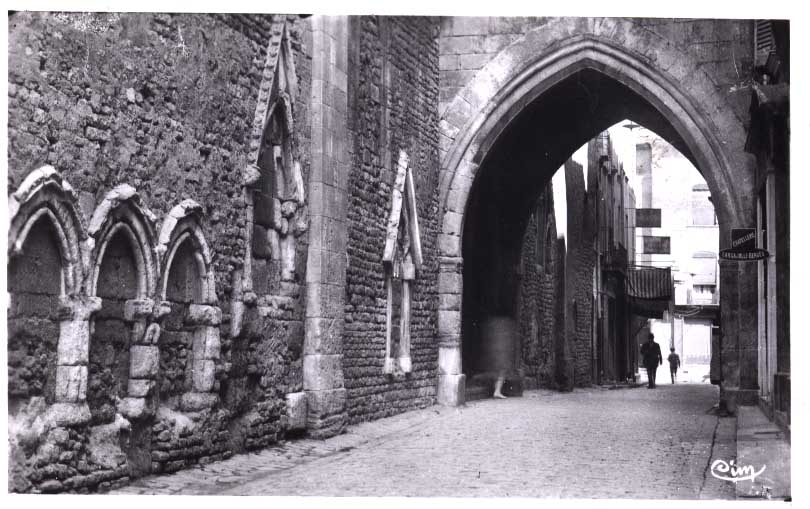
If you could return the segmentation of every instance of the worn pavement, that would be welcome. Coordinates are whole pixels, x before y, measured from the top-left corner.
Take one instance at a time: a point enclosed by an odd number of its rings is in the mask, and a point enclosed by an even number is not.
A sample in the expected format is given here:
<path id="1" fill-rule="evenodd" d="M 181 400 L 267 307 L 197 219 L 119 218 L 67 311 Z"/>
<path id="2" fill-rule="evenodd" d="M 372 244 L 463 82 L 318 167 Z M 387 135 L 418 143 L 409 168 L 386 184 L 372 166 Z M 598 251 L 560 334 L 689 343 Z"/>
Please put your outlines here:
<path id="1" fill-rule="evenodd" d="M 300 439 L 254 453 L 168 475 L 140 479 L 115 494 L 186 494 L 364 496 L 403 496 L 686 499 L 735 499 L 734 484 L 711 477 L 708 466 L 715 459 L 732 460 L 736 453 L 735 418 L 718 418 L 711 410 L 717 399 L 717 387 L 705 384 L 661 384 L 654 391 L 642 387 L 611 390 L 604 388 L 577 389 L 573 392 L 528 391 L 520 398 L 478 400 L 460 408 L 433 407 L 351 427 L 345 434 L 326 440 Z"/>

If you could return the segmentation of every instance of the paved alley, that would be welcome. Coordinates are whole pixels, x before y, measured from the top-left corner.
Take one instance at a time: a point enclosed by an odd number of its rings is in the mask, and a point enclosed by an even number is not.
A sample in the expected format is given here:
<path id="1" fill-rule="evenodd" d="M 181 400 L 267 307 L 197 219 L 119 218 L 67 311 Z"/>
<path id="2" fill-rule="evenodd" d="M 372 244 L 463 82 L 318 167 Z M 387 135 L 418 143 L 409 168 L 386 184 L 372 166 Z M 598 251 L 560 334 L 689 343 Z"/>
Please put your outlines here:
<path id="1" fill-rule="evenodd" d="M 130 494 L 210 494 L 247 495 L 537 497 L 592 498 L 734 498 L 734 486 L 709 476 L 710 458 L 734 459 L 734 418 L 717 418 L 710 410 L 717 399 L 714 385 L 660 385 L 658 389 L 580 389 L 570 393 L 528 390 L 522 398 L 476 401 L 462 408 L 434 407 L 350 428 L 346 434 L 324 441 L 298 440 L 254 454 L 239 455 L 226 461 L 194 468 L 171 475 L 142 479 L 115 493 Z"/>

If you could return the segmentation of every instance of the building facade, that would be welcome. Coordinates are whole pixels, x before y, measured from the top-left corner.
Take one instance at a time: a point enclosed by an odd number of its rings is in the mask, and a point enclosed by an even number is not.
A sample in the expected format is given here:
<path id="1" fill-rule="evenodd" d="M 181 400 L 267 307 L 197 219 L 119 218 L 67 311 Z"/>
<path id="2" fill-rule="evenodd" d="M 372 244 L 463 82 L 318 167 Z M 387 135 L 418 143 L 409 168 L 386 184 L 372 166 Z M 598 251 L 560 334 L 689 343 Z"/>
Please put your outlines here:
<path id="1" fill-rule="evenodd" d="M 550 227 L 547 182 L 573 151 L 622 118 L 634 118 L 665 137 L 701 169 L 715 202 L 722 248 L 730 228 L 755 222 L 755 158 L 744 151 L 746 129 L 739 119 L 751 92 L 736 81 L 753 69 L 753 59 L 739 58 L 753 42 L 753 21 L 536 18 L 453 18 L 16 12 L 9 21 L 8 246 L 8 329 L 10 490 L 42 492 L 103 490 L 141 475 L 174 471 L 301 435 L 323 437 L 340 433 L 346 425 L 434 404 L 459 405 L 465 401 L 468 369 L 482 359 L 465 358 L 465 306 L 488 302 L 517 317 L 522 342 L 513 357 L 520 384 L 566 388 L 593 383 L 594 249 L 570 238 L 568 250 Z M 757 368 L 756 276 L 736 262 L 721 263 L 722 397 L 731 407 L 759 396 Z M 566 167 L 568 205 L 593 199 L 582 174 Z M 583 239 L 594 239 L 597 222 L 569 205 L 568 222 Z M 476 283 L 482 260 L 496 261 L 497 285 Z"/>
<path id="2" fill-rule="evenodd" d="M 719 227 L 710 192 L 705 180 L 689 160 L 659 136 L 643 128 L 636 128 L 633 133 L 636 153 L 636 177 L 632 183 L 643 197 L 645 209 L 652 209 L 658 219 L 656 225 L 637 229 L 637 243 L 645 247 L 644 251 L 636 254 L 636 264 L 642 266 L 671 268 L 673 291 L 672 303 L 661 316 L 650 321 L 649 328 L 664 349 L 674 348 L 681 360 L 687 378 L 708 383 L 713 330 L 716 334 L 720 324 L 719 249 Z M 636 338 L 637 343 L 644 342 L 647 329 L 643 329 Z"/>

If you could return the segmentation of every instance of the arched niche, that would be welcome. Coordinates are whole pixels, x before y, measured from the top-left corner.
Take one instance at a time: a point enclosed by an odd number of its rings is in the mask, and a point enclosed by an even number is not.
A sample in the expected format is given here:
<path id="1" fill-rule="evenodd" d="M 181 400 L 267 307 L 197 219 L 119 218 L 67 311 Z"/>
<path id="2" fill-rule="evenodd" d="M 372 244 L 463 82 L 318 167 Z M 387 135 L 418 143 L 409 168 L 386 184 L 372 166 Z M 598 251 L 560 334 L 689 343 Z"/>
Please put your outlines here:
<path id="1" fill-rule="evenodd" d="M 20 254 L 33 227 L 42 218 L 46 218 L 50 223 L 59 251 L 61 262 L 61 295 L 74 295 L 80 292 L 82 280 L 81 250 L 80 245 L 86 236 L 81 214 L 79 213 L 75 194 L 72 188 L 53 167 L 45 166 L 30 173 L 15 192 L 9 196 L 9 213 L 10 219 L 8 239 L 8 254 L 10 262 Z"/>
<path id="2" fill-rule="evenodd" d="M 59 425 L 83 424 L 89 417 L 85 403 L 87 380 L 87 351 L 90 315 L 98 309 L 98 301 L 85 296 L 82 285 L 86 271 L 83 254 L 87 235 L 73 189 L 53 167 L 45 166 L 31 172 L 9 198 L 9 232 L 8 239 L 10 308 L 9 313 L 9 349 L 10 401 L 12 413 L 30 397 L 42 396 L 51 406 L 49 419 Z"/>
<path id="3" fill-rule="evenodd" d="M 9 412 L 13 414 L 32 397 L 43 397 L 48 404 L 55 403 L 56 393 L 57 351 L 59 336 L 59 305 L 64 285 L 62 256 L 55 224 L 50 214 L 39 214 L 37 219 L 28 226 L 25 238 L 19 249 L 9 261 L 7 282 L 10 301 L 7 324 L 8 382 Z"/>
<path id="4" fill-rule="evenodd" d="M 156 285 L 157 265 L 155 250 L 154 216 L 143 205 L 134 188 L 125 184 L 116 187 L 108 193 L 96 209 L 90 222 L 88 233 L 94 241 L 90 257 L 91 263 L 87 284 L 90 294 L 101 298 L 101 308 L 94 317 L 94 326 L 89 349 L 88 401 L 95 425 L 110 422 L 119 410 L 130 418 L 142 416 L 147 408 L 147 397 L 151 394 L 157 372 L 157 348 L 155 344 L 159 335 L 159 325 L 149 323 L 155 318 L 153 297 Z M 156 329 L 147 334 L 147 326 Z"/>
<path id="5" fill-rule="evenodd" d="M 177 410 L 198 410 L 212 405 L 216 402 L 214 374 L 220 351 L 219 325 L 221 320 L 221 310 L 216 304 L 216 295 L 210 251 L 200 224 L 202 207 L 192 200 L 186 200 L 171 210 L 164 221 L 160 231 L 158 249 L 161 254 L 161 269 L 158 297 L 169 310 L 164 320 L 158 344 L 160 352 L 160 366 L 158 378 L 159 404 Z"/>

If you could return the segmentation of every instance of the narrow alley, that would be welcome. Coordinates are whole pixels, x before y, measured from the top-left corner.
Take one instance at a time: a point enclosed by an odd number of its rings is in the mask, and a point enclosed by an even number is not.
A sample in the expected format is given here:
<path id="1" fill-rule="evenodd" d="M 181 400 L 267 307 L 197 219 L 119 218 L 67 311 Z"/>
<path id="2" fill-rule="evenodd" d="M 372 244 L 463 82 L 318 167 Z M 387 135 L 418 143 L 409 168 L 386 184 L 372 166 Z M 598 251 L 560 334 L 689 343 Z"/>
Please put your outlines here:
<path id="1" fill-rule="evenodd" d="M 301 496 L 433 496 L 698 499 L 734 498 L 734 486 L 709 476 L 710 459 L 732 459 L 735 453 L 734 418 L 719 418 L 710 410 L 717 400 L 716 387 L 706 384 L 661 385 L 654 391 L 643 387 L 614 390 L 601 388 L 577 389 L 573 392 L 527 391 L 523 398 L 477 400 L 459 408 L 433 407 L 351 427 L 345 434 L 322 441 L 307 439 L 164 476 L 144 478 L 114 493 L 122 494 L 197 494 Z"/>

